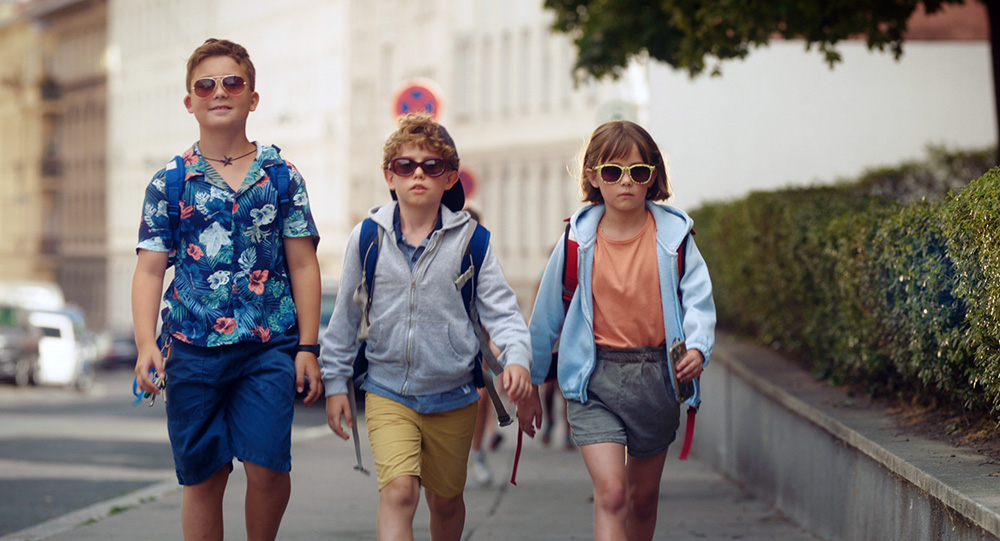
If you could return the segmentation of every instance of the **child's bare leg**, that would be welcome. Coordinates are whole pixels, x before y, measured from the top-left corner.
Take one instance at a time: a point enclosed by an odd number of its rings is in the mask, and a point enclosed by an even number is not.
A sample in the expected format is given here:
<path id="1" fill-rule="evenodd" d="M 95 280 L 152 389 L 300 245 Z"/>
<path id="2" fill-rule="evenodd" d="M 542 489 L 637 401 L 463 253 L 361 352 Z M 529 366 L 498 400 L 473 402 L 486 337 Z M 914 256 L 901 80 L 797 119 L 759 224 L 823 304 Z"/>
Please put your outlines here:
<path id="1" fill-rule="evenodd" d="M 224 531 L 223 512 L 222 507 L 224 494 L 230 470 L 230 466 L 225 466 L 200 484 L 183 487 L 181 511 L 183 535 L 185 539 L 223 540 Z"/>
<path id="2" fill-rule="evenodd" d="M 626 521 L 626 529 L 628 533 L 628 539 L 632 541 L 648 541 L 653 539 L 655 529 L 659 496 L 659 487 L 666 456 L 666 451 L 653 457 L 641 459 L 629 456 L 626 465 L 628 480 L 628 509 Z"/>
<path id="3" fill-rule="evenodd" d="M 459 541 L 463 530 L 466 514 L 463 494 L 450 498 L 444 498 L 429 491 L 425 491 L 427 501 L 430 512 L 430 524 L 431 540 L 436 541 Z"/>
<path id="4" fill-rule="evenodd" d="M 252 541 L 270 541 L 275 539 L 290 496 L 291 483 L 289 474 L 277 471 L 245 461 L 244 466 L 247 477 L 247 484 L 245 506 L 245 518 L 247 533 L 247 540 Z"/>
<path id="5" fill-rule="evenodd" d="M 378 539 L 383 540 L 413 541 L 413 520 L 417 506 L 419 502 L 420 486 L 417 478 L 413 476 L 400 476 L 389 482 L 380 492 L 379 505 L 377 517 L 377 523 Z"/>
<path id="6" fill-rule="evenodd" d="M 596 541 L 608 541 L 626 539 L 627 491 L 627 482 L 625 462 L 625 449 L 623 445 L 609 442 L 584 445 L 580 449 L 594 486 L 594 537 Z"/>

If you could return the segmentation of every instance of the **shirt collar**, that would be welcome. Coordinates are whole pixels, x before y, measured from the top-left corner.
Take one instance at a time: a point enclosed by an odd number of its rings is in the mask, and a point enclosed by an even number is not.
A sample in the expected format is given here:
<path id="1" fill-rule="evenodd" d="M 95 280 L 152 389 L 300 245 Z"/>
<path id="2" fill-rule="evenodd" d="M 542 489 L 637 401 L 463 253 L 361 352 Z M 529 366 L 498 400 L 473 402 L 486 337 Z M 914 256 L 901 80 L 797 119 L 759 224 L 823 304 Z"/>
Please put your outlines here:
<path id="1" fill-rule="evenodd" d="M 403 242 L 409 244 L 401 230 L 401 223 L 400 210 L 398 204 L 395 207 L 393 217 L 393 229 L 395 232 L 397 243 Z M 437 222 L 431 234 L 443 228 L 442 213 L 439 210 Z M 430 234 L 421 242 L 421 246 L 425 246 L 430 237 Z"/>
<path id="2" fill-rule="evenodd" d="M 191 149 L 198 158 L 193 171 L 190 176 L 202 176 L 206 182 L 222 189 L 230 190 L 231 189 L 214 168 L 212 173 L 209 173 L 208 162 L 204 157 L 200 150 L 199 142 L 195 142 Z M 265 152 L 270 149 L 254 141 L 253 143 L 257 150 L 255 158 L 243 183 L 237 193 L 241 193 L 251 185 L 259 181 L 263 174 L 263 170 L 262 165 L 265 158 Z"/>

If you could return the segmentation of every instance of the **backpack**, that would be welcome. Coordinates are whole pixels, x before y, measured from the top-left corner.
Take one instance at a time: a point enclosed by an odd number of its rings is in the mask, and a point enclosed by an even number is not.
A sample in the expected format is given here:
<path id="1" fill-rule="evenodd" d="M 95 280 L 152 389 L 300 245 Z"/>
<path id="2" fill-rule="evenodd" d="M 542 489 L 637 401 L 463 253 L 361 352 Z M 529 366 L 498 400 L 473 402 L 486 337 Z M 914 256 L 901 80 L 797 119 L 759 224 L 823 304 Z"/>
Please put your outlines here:
<path id="1" fill-rule="evenodd" d="M 470 319 L 481 348 L 473 364 L 473 382 L 477 388 L 486 387 L 496 410 L 498 421 L 501 427 L 511 424 L 512 420 L 506 411 L 492 383 L 492 378 L 483 372 L 481 363 L 484 359 L 495 374 L 502 372 L 503 368 L 492 352 L 483 332 L 475 301 L 479 275 L 489 244 L 490 232 L 470 217 L 470 233 L 465 240 L 465 248 L 462 258 L 459 277 L 454 284 L 461 292 L 465 309 Z M 359 241 L 359 255 L 363 272 L 363 291 L 359 290 L 362 298 L 355 297 L 355 302 L 362 306 L 362 319 L 358 334 L 361 342 L 353 364 L 353 387 L 360 387 L 367 375 L 368 363 L 365 353 L 370 322 L 370 312 L 375 286 L 375 270 L 378 260 L 380 240 L 379 227 L 370 217 L 362 222 Z"/>
<path id="2" fill-rule="evenodd" d="M 563 287 L 563 294 L 564 312 L 568 310 L 578 285 L 578 243 L 569 237 L 571 227 L 568 222 L 563 235 L 564 255 L 564 264 L 562 281 Z M 679 456 L 679 460 L 686 460 L 688 456 L 692 442 L 697 407 L 689 406 L 688 410 L 684 441 Z M 682 302 L 682 294 L 679 283 L 685 273 L 686 267 L 685 258 L 688 239 L 695 234 L 693 230 L 685 236 L 678 249 L 678 300 Z M 557 369 L 558 351 L 552 353 L 552 361 L 545 379 L 547 381 L 557 378 Z"/>
<path id="3" fill-rule="evenodd" d="M 175 156 L 167 165 L 165 169 L 165 189 L 167 196 L 168 208 L 167 208 L 172 236 L 173 248 L 176 249 L 180 241 L 180 208 L 179 204 L 182 198 L 186 171 L 184 160 L 182 156 Z M 262 164 L 270 180 L 274 183 L 279 195 L 279 211 L 276 217 L 277 230 L 279 235 L 283 229 L 283 219 L 288 210 L 291 199 L 289 195 L 290 179 L 289 169 L 286 162 L 280 158 L 280 148 L 272 144 L 272 146 L 279 154 L 278 158 L 265 160 Z"/>

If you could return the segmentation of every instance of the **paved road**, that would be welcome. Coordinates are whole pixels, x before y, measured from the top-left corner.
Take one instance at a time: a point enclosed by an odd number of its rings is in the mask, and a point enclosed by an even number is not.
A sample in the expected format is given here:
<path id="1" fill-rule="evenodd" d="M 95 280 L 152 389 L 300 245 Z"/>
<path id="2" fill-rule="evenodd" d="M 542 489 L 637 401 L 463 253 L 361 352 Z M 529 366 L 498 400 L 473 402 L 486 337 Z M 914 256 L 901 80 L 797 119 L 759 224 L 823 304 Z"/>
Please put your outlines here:
<path id="1" fill-rule="evenodd" d="M 93 388 L 87 393 L 53 387 L 18 387 L 0 383 L 0 537 L 99 502 L 122 496 L 174 477 L 173 464 L 167 437 L 164 409 L 159 402 L 153 407 L 131 405 L 131 370 L 101 371 Z M 325 424 L 325 414 L 320 407 L 297 409 L 296 424 L 301 427 Z"/>
<path id="2" fill-rule="evenodd" d="M 17 539 L 88 540 L 180 539 L 180 492 L 169 464 L 162 408 L 130 407 L 126 375 L 100 380 L 91 396 L 83 397 L 43 389 L 11 398 L 10 389 L 0 389 L 0 505 L 3 533 L 18 530 L 0 541 Z M 507 438 L 501 449 L 488 455 L 498 481 L 491 487 L 469 487 L 466 494 L 468 517 L 464 540 L 555 540 L 592 539 L 592 489 L 579 453 L 558 447 L 547 448 L 532 440 L 526 441 L 516 488 L 507 482 L 513 457 L 514 427 L 502 429 Z M 335 439 L 326 427 L 322 408 L 299 409 L 293 436 L 293 494 L 278 538 L 301 540 L 319 539 L 356 540 L 374 539 L 378 496 L 374 479 L 355 472 L 353 444 Z M 668 458 L 661 489 L 657 539 L 759 539 L 816 540 L 812 535 L 697 460 L 676 461 L 676 452 Z M 244 538 L 242 503 L 246 480 L 239 466 L 230 481 L 225 502 L 226 530 L 228 538 Z M 417 539 L 429 539 L 427 507 L 421 503 L 415 521 Z M 362 434 L 365 465 L 373 467 L 366 436 Z"/>

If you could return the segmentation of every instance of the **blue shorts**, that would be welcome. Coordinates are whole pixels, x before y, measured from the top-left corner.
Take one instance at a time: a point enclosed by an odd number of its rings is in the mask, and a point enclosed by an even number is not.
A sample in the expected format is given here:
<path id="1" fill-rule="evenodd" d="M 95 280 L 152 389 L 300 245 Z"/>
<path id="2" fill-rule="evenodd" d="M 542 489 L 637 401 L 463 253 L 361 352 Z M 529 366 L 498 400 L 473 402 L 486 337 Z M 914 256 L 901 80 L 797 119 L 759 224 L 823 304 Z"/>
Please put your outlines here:
<path id="1" fill-rule="evenodd" d="M 290 446 L 295 394 L 294 350 L 298 340 L 297 327 L 273 337 L 267 343 L 247 342 L 215 347 L 192 346 L 175 339 L 171 341 L 170 356 L 165 365 L 168 430 L 179 484 L 188 486 L 199 484 L 224 467 L 232 468 L 233 458 L 285 473 L 291 469 Z"/>

